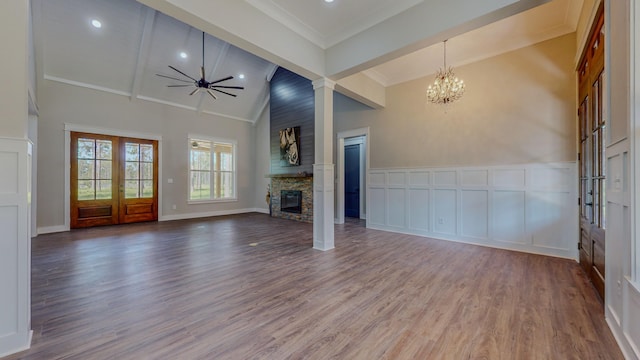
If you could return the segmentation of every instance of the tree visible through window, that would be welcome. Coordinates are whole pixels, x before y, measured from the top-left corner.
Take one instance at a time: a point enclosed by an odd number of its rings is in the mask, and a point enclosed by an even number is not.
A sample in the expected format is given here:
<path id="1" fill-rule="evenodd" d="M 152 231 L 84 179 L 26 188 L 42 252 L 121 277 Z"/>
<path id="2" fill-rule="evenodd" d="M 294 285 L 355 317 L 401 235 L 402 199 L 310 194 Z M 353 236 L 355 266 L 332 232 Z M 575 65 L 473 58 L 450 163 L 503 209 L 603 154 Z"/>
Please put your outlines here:
<path id="1" fill-rule="evenodd" d="M 235 199 L 235 161 L 234 157 L 235 149 L 235 143 L 230 141 L 219 141 L 202 138 L 189 138 L 190 156 L 190 171 L 189 178 L 190 182 L 189 197 L 190 200 L 210 200 Z"/>

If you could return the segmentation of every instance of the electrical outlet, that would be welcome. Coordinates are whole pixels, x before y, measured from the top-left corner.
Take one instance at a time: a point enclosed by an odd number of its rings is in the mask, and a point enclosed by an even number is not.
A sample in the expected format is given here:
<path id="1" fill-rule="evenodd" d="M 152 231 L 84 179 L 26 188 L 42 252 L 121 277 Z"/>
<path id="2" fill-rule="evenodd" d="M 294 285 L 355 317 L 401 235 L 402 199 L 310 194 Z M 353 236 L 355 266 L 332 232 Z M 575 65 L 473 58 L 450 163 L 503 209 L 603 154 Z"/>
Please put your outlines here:
<path id="1" fill-rule="evenodd" d="M 172 206 L 172 210 L 176 210 L 177 208 L 177 207 L 174 203 Z"/>
<path id="2" fill-rule="evenodd" d="M 444 218 L 440 217 L 439 219 L 438 217 L 438 224 L 444 224 Z"/>

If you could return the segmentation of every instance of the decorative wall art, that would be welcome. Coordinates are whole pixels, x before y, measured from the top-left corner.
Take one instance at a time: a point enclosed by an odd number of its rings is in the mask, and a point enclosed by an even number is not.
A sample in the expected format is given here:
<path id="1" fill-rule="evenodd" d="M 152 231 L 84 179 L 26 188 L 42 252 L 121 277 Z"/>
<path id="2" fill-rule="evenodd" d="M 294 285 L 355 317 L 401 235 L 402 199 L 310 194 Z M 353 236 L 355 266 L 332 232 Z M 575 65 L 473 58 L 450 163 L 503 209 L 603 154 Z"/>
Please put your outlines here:
<path id="1" fill-rule="evenodd" d="M 296 127 L 292 127 L 280 130 L 279 129 L 280 144 L 280 148 L 281 160 L 282 166 L 300 166 L 300 145 L 299 141 L 300 137 L 300 126 Z"/>

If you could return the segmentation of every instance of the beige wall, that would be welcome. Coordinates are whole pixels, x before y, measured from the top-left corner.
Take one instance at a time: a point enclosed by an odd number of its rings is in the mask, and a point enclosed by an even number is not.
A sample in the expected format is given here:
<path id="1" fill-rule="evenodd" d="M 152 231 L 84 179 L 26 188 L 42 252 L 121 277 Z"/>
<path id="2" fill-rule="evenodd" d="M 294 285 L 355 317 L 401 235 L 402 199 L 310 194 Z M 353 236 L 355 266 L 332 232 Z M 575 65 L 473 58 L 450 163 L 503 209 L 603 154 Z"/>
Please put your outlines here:
<path id="1" fill-rule="evenodd" d="M 177 216 L 187 214 L 253 208 L 255 203 L 254 155 L 255 151 L 255 130 L 251 123 L 203 114 L 170 106 L 140 100 L 132 102 L 126 97 L 45 80 L 39 86 L 38 94 L 40 113 L 39 121 L 38 198 L 38 227 L 60 226 L 64 224 L 64 123 L 68 123 L 126 131 L 162 135 L 162 182 L 163 186 L 161 216 Z M 187 137 L 189 133 L 237 140 L 237 186 L 238 202 L 187 205 L 188 181 L 188 154 Z M 173 184 L 166 183 L 168 178 L 174 179 Z M 170 208 L 175 203 L 177 210 Z"/>
<path id="2" fill-rule="evenodd" d="M 538 163 L 543 162 L 575 161 L 575 101 L 576 97 L 574 63 L 576 48 L 575 34 L 569 34 L 555 39 L 455 69 L 457 74 L 467 83 L 467 91 L 462 100 L 446 108 L 427 103 L 425 90 L 433 80 L 433 75 L 387 88 L 386 109 L 373 110 L 340 95 L 336 95 L 334 122 L 334 132 L 370 126 L 370 144 L 371 168 L 490 165 Z"/>
<path id="3" fill-rule="evenodd" d="M 592 24 L 593 18 L 598 7 L 602 0 L 583 0 L 583 4 L 580 15 L 578 21 L 576 31 L 576 48 L 580 51 L 585 44 L 588 35 Z M 577 55 L 581 55 L 579 52 Z"/>

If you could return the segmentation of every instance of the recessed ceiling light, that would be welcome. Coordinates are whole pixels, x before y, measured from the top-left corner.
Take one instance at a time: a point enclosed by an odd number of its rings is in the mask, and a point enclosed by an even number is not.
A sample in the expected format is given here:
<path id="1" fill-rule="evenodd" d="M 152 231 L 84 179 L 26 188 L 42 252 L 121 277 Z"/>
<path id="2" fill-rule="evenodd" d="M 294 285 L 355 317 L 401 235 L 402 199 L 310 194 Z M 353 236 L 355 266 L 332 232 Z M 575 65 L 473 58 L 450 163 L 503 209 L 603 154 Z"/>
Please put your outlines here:
<path id="1" fill-rule="evenodd" d="M 245 75 L 244 74 L 240 74 L 238 75 L 239 79 L 244 79 L 245 77 Z"/>
<path id="2" fill-rule="evenodd" d="M 94 26 L 96 28 L 100 28 L 102 27 L 102 23 L 98 20 L 96 19 L 92 19 L 91 22 L 92 26 Z"/>
<path id="3" fill-rule="evenodd" d="M 183 51 L 184 52 L 180 52 L 179 55 L 182 59 L 186 59 L 188 56 L 188 54 L 187 53 Z"/>
<path id="4" fill-rule="evenodd" d="M 327 3 L 331 3 L 335 0 L 323 0 Z"/>

